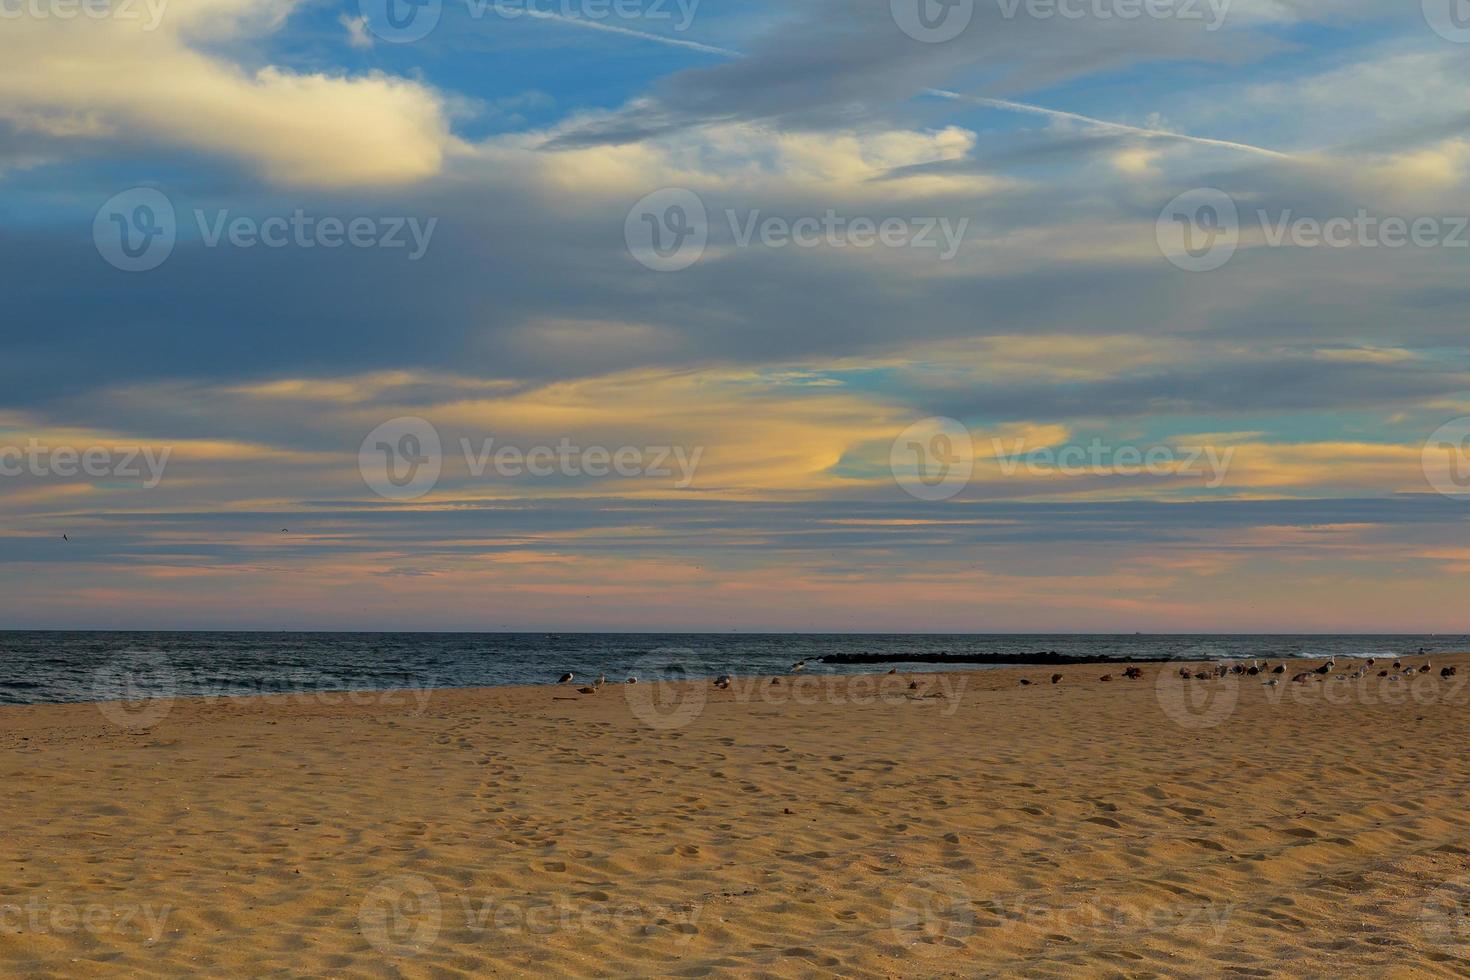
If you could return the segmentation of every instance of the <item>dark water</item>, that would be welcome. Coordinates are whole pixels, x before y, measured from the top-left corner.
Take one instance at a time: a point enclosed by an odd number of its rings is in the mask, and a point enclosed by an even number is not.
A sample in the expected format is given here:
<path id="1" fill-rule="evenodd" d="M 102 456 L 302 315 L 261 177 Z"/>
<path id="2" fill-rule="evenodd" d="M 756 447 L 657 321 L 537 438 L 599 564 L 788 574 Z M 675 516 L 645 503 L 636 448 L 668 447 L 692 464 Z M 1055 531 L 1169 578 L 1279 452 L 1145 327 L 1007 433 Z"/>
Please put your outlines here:
<path id="1" fill-rule="evenodd" d="M 591 680 L 602 672 L 613 682 L 635 674 L 647 679 L 669 675 L 671 667 L 690 677 L 711 677 L 726 671 L 738 675 L 784 672 L 795 661 L 837 652 L 986 654 L 1050 651 L 1097 658 L 1170 657 L 1193 660 L 1378 655 L 1418 651 L 1470 651 L 1470 636 L 1354 636 L 916 635 L 510 634 L 0 631 L 0 704 L 129 699 L 152 696 L 232 696 L 257 694 L 551 683 L 565 670 Z M 812 673 L 869 673 L 885 669 L 874 665 L 833 666 L 813 663 Z M 935 665 L 912 665 L 906 671 L 944 669 Z"/>

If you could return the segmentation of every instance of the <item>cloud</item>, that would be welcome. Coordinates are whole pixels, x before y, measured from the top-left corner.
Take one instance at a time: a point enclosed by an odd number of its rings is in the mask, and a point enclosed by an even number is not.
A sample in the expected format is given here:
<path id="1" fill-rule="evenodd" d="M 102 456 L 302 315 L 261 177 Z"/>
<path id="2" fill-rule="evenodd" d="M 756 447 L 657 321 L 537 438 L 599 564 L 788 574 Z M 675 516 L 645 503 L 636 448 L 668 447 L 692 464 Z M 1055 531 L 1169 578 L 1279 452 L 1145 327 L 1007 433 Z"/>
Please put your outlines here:
<path id="1" fill-rule="evenodd" d="M 231 45 L 259 39 L 281 29 L 296 0 L 254 4 L 241 0 L 174 0 L 162 8 L 156 23 L 114 17 L 100 20 L 36 17 L 7 20 L 0 36 L 0 118 L 16 127 L 58 137 L 115 141 L 202 151 L 235 161 L 276 184 L 329 188 L 397 185 L 434 177 L 459 143 L 450 132 L 444 98 L 425 84 L 376 72 L 355 76 L 297 72 L 271 65 L 250 68 L 221 52 Z"/>

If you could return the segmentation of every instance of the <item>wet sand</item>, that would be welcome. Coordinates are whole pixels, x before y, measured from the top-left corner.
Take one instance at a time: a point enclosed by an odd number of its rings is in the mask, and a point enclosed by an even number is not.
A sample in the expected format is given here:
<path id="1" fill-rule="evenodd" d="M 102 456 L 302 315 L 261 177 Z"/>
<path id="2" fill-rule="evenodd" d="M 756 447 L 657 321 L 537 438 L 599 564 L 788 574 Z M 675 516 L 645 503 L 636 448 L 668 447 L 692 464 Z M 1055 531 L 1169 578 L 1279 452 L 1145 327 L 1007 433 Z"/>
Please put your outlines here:
<path id="1" fill-rule="evenodd" d="M 611 684 L 587 696 L 573 686 L 1 708 L 0 972 L 44 976 L 321 974 L 340 977 L 513 975 L 1034 976 L 1464 976 L 1470 973 L 1469 676 L 1438 677 L 1445 663 L 1470 676 L 1470 656 L 1433 657 L 1434 673 L 1411 678 L 1283 682 L 1273 689 L 1254 677 L 1182 681 L 1175 666 L 1147 666 L 1138 681 L 1110 668 L 1023 669 L 846 678 L 736 678 L 732 687 Z"/>

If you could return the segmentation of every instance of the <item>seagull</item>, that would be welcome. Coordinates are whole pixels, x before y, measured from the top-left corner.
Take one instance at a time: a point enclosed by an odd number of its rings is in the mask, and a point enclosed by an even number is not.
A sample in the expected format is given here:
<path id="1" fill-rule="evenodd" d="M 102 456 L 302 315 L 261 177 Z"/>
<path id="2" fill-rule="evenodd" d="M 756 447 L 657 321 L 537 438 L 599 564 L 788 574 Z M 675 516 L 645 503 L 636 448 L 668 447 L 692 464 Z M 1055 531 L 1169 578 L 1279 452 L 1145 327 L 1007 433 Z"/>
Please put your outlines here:
<path id="1" fill-rule="evenodd" d="M 634 676 L 630 676 L 625 683 L 630 685 L 638 683 L 638 679 Z"/>
<path id="2" fill-rule="evenodd" d="M 726 674 L 721 674 L 714 682 L 714 686 L 719 689 L 726 689 L 730 686 L 731 680 L 730 676 Z"/>
<path id="3" fill-rule="evenodd" d="M 1062 681 L 1063 677 L 1062 673 L 1054 673 L 1051 678 L 1051 683 L 1055 685 L 1056 684 Z"/>
<path id="4" fill-rule="evenodd" d="M 62 537 L 64 541 L 68 541 L 69 543 L 69 538 L 67 534 L 65 532 Z"/>
<path id="5" fill-rule="evenodd" d="M 1030 686 L 1032 682 L 1028 678 L 1023 678 L 1019 680 L 1020 686 Z"/>
<path id="6" fill-rule="evenodd" d="M 807 660 L 803 659 L 791 665 L 790 671 L 798 672 L 806 668 Z"/>
<path id="7" fill-rule="evenodd" d="M 1274 674 L 1280 675 L 1284 673 L 1286 668 L 1285 668 L 1284 664 L 1279 664 L 1270 671 Z"/>
<path id="8" fill-rule="evenodd" d="M 560 684 L 566 684 L 572 682 L 574 678 L 574 674 L 569 672 L 562 674 L 557 683 Z"/>
<path id="9" fill-rule="evenodd" d="M 1184 679 L 1189 679 L 1192 675 L 1188 667 L 1179 667 L 1179 675 Z"/>
<path id="10" fill-rule="evenodd" d="M 602 687 L 606 682 L 605 674 L 600 674 L 595 684 L 595 687 L 598 688 Z"/>

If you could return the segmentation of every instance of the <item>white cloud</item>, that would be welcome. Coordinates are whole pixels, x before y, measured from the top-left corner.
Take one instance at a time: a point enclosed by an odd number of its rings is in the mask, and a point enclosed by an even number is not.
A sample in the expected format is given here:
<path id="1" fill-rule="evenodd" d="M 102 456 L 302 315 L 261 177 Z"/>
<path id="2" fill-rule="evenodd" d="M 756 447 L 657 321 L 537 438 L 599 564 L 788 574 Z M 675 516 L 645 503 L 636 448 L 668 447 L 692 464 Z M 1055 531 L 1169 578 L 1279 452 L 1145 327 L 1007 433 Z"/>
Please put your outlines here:
<path id="1" fill-rule="evenodd" d="M 450 132 L 444 98 L 423 83 L 376 73 L 356 77 L 297 73 L 271 66 L 250 70 L 200 45 L 252 39 L 279 30 L 297 0 L 248 3 L 243 0 L 171 0 L 152 23 L 147 7 L 139 4 L 137 20 L 115 17 L 99 20 L 32 17 L 8 20 L 0 37 L 0 117 L 15 127 L 58 137 L 143 139 L 154 145 L 201 150 L 237 160 L 276 183 L 303 186 L 373 186 L 409 183 L 435 176 L 457 142 Z"/>

